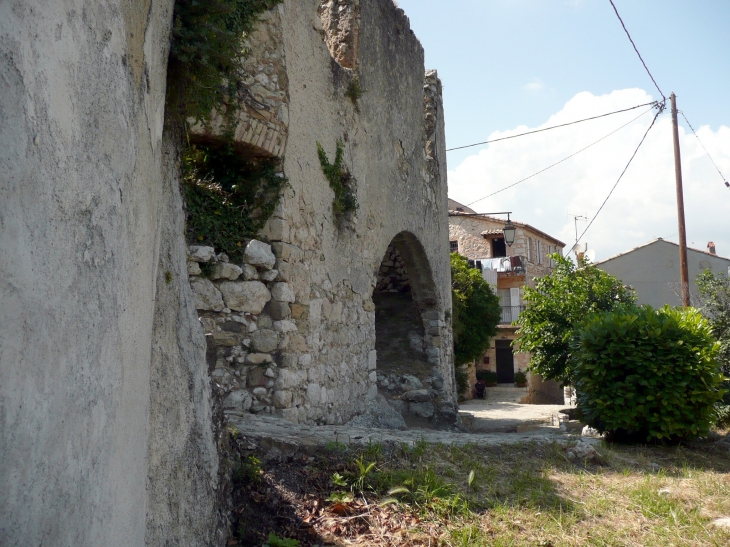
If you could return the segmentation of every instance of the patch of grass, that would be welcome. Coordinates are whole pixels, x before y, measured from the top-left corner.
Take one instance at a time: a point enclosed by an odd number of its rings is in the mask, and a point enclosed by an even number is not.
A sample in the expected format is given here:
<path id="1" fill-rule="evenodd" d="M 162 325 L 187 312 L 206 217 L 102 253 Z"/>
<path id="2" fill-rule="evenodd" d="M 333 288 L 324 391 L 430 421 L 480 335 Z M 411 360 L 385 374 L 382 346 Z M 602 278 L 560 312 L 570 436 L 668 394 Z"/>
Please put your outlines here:
<path id="1" fill-rule="evenodd" d="M 302 540 L 302 547 L 326 544 L 343 544 L 363 546 L 429 545 L 444 547 L 463 546 L 586 547 L 590 546 L 717 547 L 730 544 L 730 533 L 708 525 L 711 520 L 730 514 L 730 459 L 707 443 L 690 446 L 606 446 L 599 448 L 601 464 L 569 461 L 561 445 L 530 443 L 495 446 L 446 446 L 420 443 L 415 447 L 373 445 L 361 448 L 322 452 L 315 465 L 303 466 L 293 475 L 295 464 L 282 464 L 266 472 L 268 485 L 261 485 L 259 492 L 287 492 L 288 505 L 308 526 L 284 525 L 275 532 Z M 281 500 L 271 506 L 277 516 L 283 511 Z M 334 473 L 341 490 L 331 493 Z M 294 484 L 303 486 L 296 494 L 292 489 Z"/>
<path id="2" fill-rule="evenodd" d="M 231 144 L 218 146 L 190 145 L 182 155 L 182 186 L 187 210 L 186 229 L 188 243 L 211 245 L 218 252 L 225 252 L 233 261 L 242 260 L 245 239 L 254 238 L 270 217 L 279 201 L 281 192 L 287 181 L 281 172 L 278 158 L 245 158 L 238 153 Z M 201 264 L 204 277 L 211 273 Z"/>
<path id="3" fill-rule="evenodd" d="M 335 161 L 330 163 L 325 150 L 319 142 L 316 143 L 318 156 L 322 171 L 328 181 L 330 186 L 334 193 L 334 198 L 332 203 L 334 216 L 337 221 L 341 221 L 345 218 L 346 214 L 356 212 L 358 205 L 355 190 L 355 181 L 344 165 L 344 144 L 342 140 L 338 139 L 336 143 Z"/>

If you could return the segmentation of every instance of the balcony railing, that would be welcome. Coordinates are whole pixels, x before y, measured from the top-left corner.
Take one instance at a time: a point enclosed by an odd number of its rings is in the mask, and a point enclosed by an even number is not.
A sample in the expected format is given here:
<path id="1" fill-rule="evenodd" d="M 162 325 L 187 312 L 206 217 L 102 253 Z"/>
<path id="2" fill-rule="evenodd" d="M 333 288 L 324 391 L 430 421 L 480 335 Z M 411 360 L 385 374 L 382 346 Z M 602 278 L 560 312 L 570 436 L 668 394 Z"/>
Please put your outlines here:
<path id="1" fill-rule="evenodd" d="M 519 306 L 502 306 L 502 312 L 500 322 L 500 324 L 510 324 L 518 318 L 521 312 L 525 310 L 524 304 Z"/>

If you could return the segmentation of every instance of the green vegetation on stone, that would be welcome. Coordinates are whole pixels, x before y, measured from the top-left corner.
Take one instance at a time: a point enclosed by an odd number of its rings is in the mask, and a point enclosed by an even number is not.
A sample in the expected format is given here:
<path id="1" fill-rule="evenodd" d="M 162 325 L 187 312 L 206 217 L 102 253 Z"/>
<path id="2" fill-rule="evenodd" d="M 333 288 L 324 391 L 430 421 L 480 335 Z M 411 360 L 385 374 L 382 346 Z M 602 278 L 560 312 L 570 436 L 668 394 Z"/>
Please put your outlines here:
<path id="1" fill-rule="evenodd" d="M 333 213 L 336 220 L 340 221 L 344 218 L 346 214 L 357 210 L 358 206 L 354 186 L 354 179 L 344 165 L 344 143 L 338 139 L 336 143 L 335 161 L 330 163 L 325 150 L 319 142 L 316 143 L 318 156 L 322 171 L 330 186 L 334 193 L 333 206 Z"/>
<path id="2" fill-rule="evenodd" d="M 709 324 L 696 309 L 673 309 L 667 306 L 657 310 L 647 306 L 626 305 L 609 312 L 595 313 L 579 324 L 571 348 L 578 405 L 583 421 L 601 432 L 608 432 L 613 438 L 637 441 L 676 440 L 706 435 L 714 419 L 714 406 L 723 396 L 721 385 L 723 378 L 716 359 L 719 345 L 714 339 Z"/>
<path id="3" fill-rule="evenodd" d="M 535 288 L 525 287 L 524 299 L 528 305 L 518 318 L 519 351 L 532 353 L 529 370 L 547 379 L 553 379 L 568 384 L 572 382 L 575 365 L 570 343 L 578 323 L 591 313 L 614 310 L 619 304 L 630 304 L 636 300 L 632 290 L 624 286 L 620 280 L 589 263 L 581 263 L 579 268 L 567 258 L 554 253 L 551 257 L 557 264 L 552 274 L 538 279 Z"/>
<path id="4" fill-rule="evenodd" d="M 182 124 L 188 119 L 204 123 L 209 122 L 214 111 L 231 119 L 236 109 L 227 109 L 227 103 L 237 96 L 239 86 L 242 82 L 241 61 L 246 53 L 242 44 L 245 35 L 252 30 L 260 14 L 277 5 L 282 0 L 176 0 L 173 17 L 172 40 L 169 57 L 166 111 L 169 120 Z"/>
<path id="5" fill-rule="evenodd" d="M 349 84 L 344 95 L 351 101 L 354 106 L 355 112 L 360 112 L 359 104 L 359 100 L 363 95 L 365 91 L 362 88 L 359 79 L 356 75 Z"/>
<path id="6" fill-rule="evenodd" d="M 184 152 L 182 158 L 182 186 L 187 210 L 186 235 L 189 243 L 211 245 L 218 252 L 224 252 L 233 260 L 238 261 L 242 259 L 246 239 L 254 238 L 273 212 L 280 199 L 281 190 L 288 180 L 280 173 L 279 159 L 275 158 L 244 158 L 230 145 L 216 147 L 203 145 L 191 145 Z"/>

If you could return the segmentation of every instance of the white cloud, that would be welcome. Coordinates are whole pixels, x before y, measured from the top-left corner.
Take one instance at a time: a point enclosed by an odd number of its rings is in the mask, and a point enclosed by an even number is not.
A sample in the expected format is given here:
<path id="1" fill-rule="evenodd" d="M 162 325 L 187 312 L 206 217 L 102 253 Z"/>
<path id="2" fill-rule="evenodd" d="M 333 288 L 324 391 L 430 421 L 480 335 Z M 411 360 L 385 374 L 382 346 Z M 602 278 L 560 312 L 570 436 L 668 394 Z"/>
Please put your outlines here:
<path id="1" fill-rule="evenodd" d="M 513 219 L 531 224 L 565 242 L 570 247 L 574 240 L 574 224 L 567 212 L 584 212 L 593 217 L 620 174 L 654 116 L 650 112 L 596 145 L 540 175 L 471 206 L 479 212 L 511 210 Z M 594 249 L 599 260 L 647 242 L 656 237 L 677 241 L 677 218 L 671 119 L 667 110 L 657 121 L 627 172 L 583 239 Z M 449 173 L 449 197 L 467 204 L 534 173 L 590 144 L 639 115 L 642 109 L 597 120 L 492 144 L 466 159 Z M 680 128 L 687 235 L 690 246 L 704 250 L 708 241 L 715 241 L 719 255 L 730 257 L 730 193 L 692 133 Z M 540 127 L 550 126 L 651 101 L 651 97 L 641 89 L 625 89 L 598 97 L 586 92 L 578 94 Z M 699 136 L 725 175 L 730 177 L 730 127 L 721 126 L 716 130 L 704 126 L 698 129 Z M 486 138 L 492 139 L 535 129 L 522 126 L 512 130 L 494 133 Z"/>
<path id="2" fill-rule="evenodd" d="M 524 85 L 523 88 L 528 91 L 535 92 L 542 90 L 545 86 L 543 81 L 539 78 L 535 77 L 530 83 Z"/>

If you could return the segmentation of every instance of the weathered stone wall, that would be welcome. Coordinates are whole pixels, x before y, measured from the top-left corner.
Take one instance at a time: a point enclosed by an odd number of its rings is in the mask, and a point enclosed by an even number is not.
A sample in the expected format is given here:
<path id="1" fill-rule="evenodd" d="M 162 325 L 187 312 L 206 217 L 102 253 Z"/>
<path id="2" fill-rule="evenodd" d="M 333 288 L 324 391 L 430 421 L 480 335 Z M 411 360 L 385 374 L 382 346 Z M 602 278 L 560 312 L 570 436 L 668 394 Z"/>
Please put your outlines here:
<path id="1" fill-rule="evenodd" d="M 0 419 L 0 542 L 4 545 L 213 545 L 218 542 L 216 509 L 218 465 L 202 333 L 196 317 L 186 273 L 182 207 L 177 185 L 176 149 L 163 134 L 166 69 L 173 0 L 72 0 L 65 2 L 10 0 L 0 3 L 0 225 Z"/>
<path id="2" fill-rule="evenodd" d="M 422 48 L 411 31 L 406 16 L 388 0 L 360 4 L 357 0 L 327 2 L 309 1 L 284 1 L 266 21 L 267 33 L 251 33 L 251 65 L 273 35 L 281 37 L 286 71 L 278 80 L 287 82 L 288 126 L 279 133 L 287 135 L 283 166 L 289 182 L 281 203 L 260 236 L 271 242 L 275 258 L 276 282 L 288 284 L 293 296 L 284 306 L 271 304 L 253 320 L 260 332 L 262 325 L 285 323 L 287 330 L 267 347 L 267 367 L 237 374 L 223 371 L 231 366 L 218 366 L 215 379 L 246 386 L 238 408 L 273 413 L 291 421 L 303 423 L 342 423 L 365 411 L 377 393 L 377 369 L 388 366 L 376 355 L 376 303 L 373 298 L 385 254 L 397 256 L 396 273 L 406 271 L 416 324 L 422 325 L 423 360 L 429 370 L 423 379 L 437 377 L 439 407 L 443 407 L 444 415 L 455 419 L 450 324 L 450 271 L 448 262 L 444 132 L 440 82 L 434 72 L 424 73 Z M 358 208 L 343 219 L 335 216 L 332 203 L 334 194 L 322 172 L 316 145 L 320 142 L 333 162 L 336 142 L 343 142 L 345 167 L 355 180 Z M 244 368 L 255 343 L 253 334 L 248 349 L 237 342 L 242 336 L 211 332 L 217 340 L 216 353 L 234 338 L 240 354 L 229 348 L 224 359 Z M 356 79 L 364 92 L 358 99 L 347 92 Z M 405 277 L 396 283 L 405 289 Z M 204 312 L 204 321 L 215 318 Z M 270 27 L 280 20 L 281 29 Z M 408 339 L 399 342 L 409 349 Z"/>

